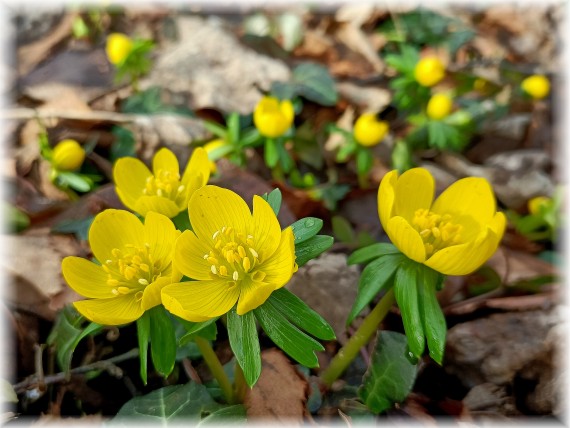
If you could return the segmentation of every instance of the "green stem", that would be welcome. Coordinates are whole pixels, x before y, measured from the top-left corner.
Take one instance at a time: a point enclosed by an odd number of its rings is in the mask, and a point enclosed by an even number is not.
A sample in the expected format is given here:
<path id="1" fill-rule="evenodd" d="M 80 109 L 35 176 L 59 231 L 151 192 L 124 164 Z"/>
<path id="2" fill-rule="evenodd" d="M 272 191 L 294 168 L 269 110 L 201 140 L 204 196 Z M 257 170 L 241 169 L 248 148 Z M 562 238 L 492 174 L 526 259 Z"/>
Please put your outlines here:
<path id="1" fill-rule="evenodd" d="M 385 317 L 395 301 L 393 289 L 390 289 L 383 297 L 372 311 L 368 315 L 354 334 L 342 348 L 338 352 L 332 360 L 328 367 L 321 373 L 320 378 L 325 385 L 330 386 L 345 370 L 354 359 L 362 347 L 367 344 L 376 331 L 381 322 Z"/>
<path id="2" fill-rule="evenodd" d="M 211 372 L 218 382 L 220 386 L 228 404 L 233 404 L 234 401 L 232 385 L 227 376 L 220 361 L 207 340 L 197 336 L 194 340 Z"/>

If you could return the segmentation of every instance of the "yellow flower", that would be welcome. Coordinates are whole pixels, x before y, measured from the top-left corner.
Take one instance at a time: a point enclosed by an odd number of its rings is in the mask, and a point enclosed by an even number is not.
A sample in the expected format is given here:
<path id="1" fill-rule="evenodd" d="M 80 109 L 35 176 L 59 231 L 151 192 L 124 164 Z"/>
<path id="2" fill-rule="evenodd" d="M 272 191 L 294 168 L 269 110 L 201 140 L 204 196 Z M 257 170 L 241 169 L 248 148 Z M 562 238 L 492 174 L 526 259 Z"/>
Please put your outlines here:
<path id="1" fill-rule="evenodd" d="M 521 84 L 521 88 L 530 96 L 535 99 L 543 99 L 549 94 L 550 90 L 550 85 L 549 81 L 545 76 L 541 75 L 533 75 L 523 80 Z"/>
<path id="2" fill-rule="evenodd" d="M 448 116 L 452 109 L 453 103 L 452 99 L 448 95 L 442 94 L 434 94 L 430 99 L 427 106 L 427 115 L 432 119 L 436 120 L 440 120 Z"/>
<path id="3" fill-rule="evenodd" d="M 436 84 L 444 78 L 445 74 L 445 68 L 442 62 L 438 58 L 434 57 L 425 57 L 420 60 L 416 65 L 414 72 L 414 76 L 416 80 L 419 84 L 423 86 L 430 87 Z"/>
<path id="4" fill-rule="evenodd" d="M 356 121 L 354 126 L 353 133 L 354 137 L 359 144 L 363 146 L 373 146 L 381 142 L 384 138 L 389 130 L 389 126 L 386 121 L 378 120 L 374 113 L 364 113 Z"/>
<path id="5" fill-rule="evenodd" d="M 52 164 L 55 169 L 62 171 L 72 171 L 78 169 L 82 164 L 85 158 L 85 151 L 81 145 L 76 141 L 69 138 L 58 143 L 54 148 L 52 154 Z"/>
<path id="6" fill-rule="evenodd" d="M 534 215 L 540 213 L 542 207 L 547 207 L 552 203 L 552 199 L 548 197 L 544 196 L 538 196 L 528 201 L 528 209 L 530 213 L 530 214 Z"/>
<path id="7" fill-rule="evenodd" d="M 207 183 L 210 175 L 210 167 L 206 151 L 202 148 L 195 148 L 181 179 L 179 171 L 179 164 L 175 155 L 168 149 L 162 148 L 155 155 L 153 159 L 153 173 L 149 170 L 143 162 L 136 158 L 128 157 L 120 158 L 115 164 L 113 173 L 117 194 L 126 207 L 144 216 L 151 210 L 165 215 L 170 218 L 174 217 L 187 208 L 188 202 L 193 193 Z"/>
<path id="8" fill-rule="evenodd" d="M 208 158 L 210 159 L 211 153 L 213 151 L 217 149 L 226 145 L 228 144 L 222 139 L 216 139 L 206 143 L 203 147 L 204 149 L 208 155 Z M 217 172 L 217 167 L 215 161 L 209 160 L 210 172 L 213 174 Z"/>
<path id="9" fill-rule="evenodd" d="M 263 136 L 273 138 L 283 135 L 292 125 L 294 117 L 294 109 L 292 103 L 288 100 L 279 101 L 277 98 L 265 96 L 258 103 L 255 108 L 253 116 L 253 120 L 256 127 Z"/>
<path id="10" fill-rule="evenodd" d="M 74 302 L 75 308 L 88 319 L 99 324 L 112 325 L 126 324 L 136 320 L 147 310 L 161 303 L 160 292 L 164 286 L 180 280 L 182 275 L 173 269 L 172 261 L 175 241 L 180 233 L 168 218 L 158 213 L 149 213 L 144 224 L 132 213 L 122 210 L 108 209 L 97 215 L 93 222 L 89 232 L 89 242 L 93 253 L 101 265 L 92 262 L 82 258 L 70 256 L 65 258 L 62 263 L 63 276 L 72 289 L 89 300 Z"/>
<path id="11" fill-rule="evenodd" d="M 506 221 L 503 213 L 497 212 L 494 194 L 490 185 L 484 178 L 470 177 L 459 180 L 446 189 L 434 202 L 434 180 L 429 171 L 423 168 L 415 168 L 407 171 L 399 177 L 397 171 L 390 171 L 383 179 L 378 190 L 378 209 L 382 226 L 395 246 L 409 258 L 446 275 L 466 275 L 480 267 L 496 250 L 503 235 Z"/>
<path id="12" fill-rule="evenodd" d="M 106 48 L 106 53 L 109 60 L 112 64 L 117 65 L 123 62 L 127 57 L 131 51 L 133 46 L 133 42 L 127 35 L 120 33 L 112 33 L 107 37 Z"/>
<path id="13" fill-rule="evenodd" d="M 220 316 L 226 313 L 237 303 L 237 314 L 242 315 L 264 303 L 273 291 L 283 286 L 288 282 L 296 268 L 295 261 L 294 234 L 290 226 L 282 231 L 273 210 L 263 198 L 254 195 L 253 204 L 253 216 L 244 200 L 232 191 L 209 185 L 195 192 L 190 201 L 188 209 L 193 231 L 186 230 L 176 242 L 175 263 L 185 276 L 197 280 L 171 285 L 162 290 L 162 304 L 172 313 L 187 320 L 197 322 Z"/>

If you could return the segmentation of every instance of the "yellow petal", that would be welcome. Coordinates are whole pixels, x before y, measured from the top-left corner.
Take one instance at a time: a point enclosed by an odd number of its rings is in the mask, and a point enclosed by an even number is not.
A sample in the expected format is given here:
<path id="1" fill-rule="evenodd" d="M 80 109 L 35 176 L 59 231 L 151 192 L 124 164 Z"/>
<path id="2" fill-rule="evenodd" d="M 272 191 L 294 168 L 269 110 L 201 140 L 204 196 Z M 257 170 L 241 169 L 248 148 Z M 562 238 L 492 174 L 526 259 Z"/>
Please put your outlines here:
<path id="1" fill-rule="evenodd" d="M 211 249 L 204 241 L 199 240 L 193 232 L 187 230 L 182 233 L 176 242 L 174 257 L 174 266 L 185 275 L 190 278 L 198 280 L 211 280 L 210 274 L 211 265 L 208 261 L 204 259 L 204 255 L 209 253 Z"/>
<path id="2" fill-rule="evenodd" d="M 249 280 L 243 280 L 240 285 L 241 291 L 238 302 L 237 309 L 237 314 L 242 315 L 256 308 L 264 303 L 275 289 L 272 284 L 264 282 L 253 282 Z"/>
<path id="3" fill-rule="evenodd" d="M 281 239 L 281 228 L 274 212 L 270 205 L 261 197 L 255 195 L 253 201 L 253 229 L 248 232 L 254 236 L 255 249 L 263 260 L 272 255 L 278 247 Z"/>
<path id="4" fill-rule="evenodd" d="M 152 175 L 149 169 L 138 159 L 130 157 L 125 157 L 117 160 L 113 169 L 113 176 L 116 187 L 117 193 L 123 204 L 131 210 L 135 210 L 136 201 L 143 195 L 143 190 L 145 187 L 147 178 Z"/>
<path id="5" fill-rule="evenodd" d="M 469 177 L 458 180 L 449 187 L 437 198 L 432 207 L 432 211 L 439 214 L 449 214 L 462 223 L 473 221 L 479 224 L 479 230 L 483 230 L 486 225 L 490 223 L 494 216 L 496 211 L 496 203 L 492 188 L 486 179 L 477 177 Z"/>
<path id="6" fill-rule="evenodd" d="M 179 173 L 179 164 L 177 159 L 173 152 L 166 148 L 162 148 L 157 151 L 153 158 L 153 171 L 155 176 L 157 176 L 160 170 L 167 171 L 171 171 L 177 174 Z"/>
<path id="7" fill-rule="evenodd" d="M 169 218 L 175 217 L 180 212 L 183 210 L 173 201 L 167 198 L 158 196 L 141 196 L 136 202 L 134 210 L 135 211 L 144 217 L 150 212 L 154 212 L 162 214 Z"/>
<path id="8" fill-rule="evenodd" d="M 207 242 L 212 242 L 212 235 L 223 227 L 232 227 L 237 231 L 243 233 L 251 229 L 253 223 L 251 214 L 249 208 L 243 199 L 238 195 L 232 191 L 215 186 L 209 185 L 196 191 L 191 198 L 189 204 L 189 214 L 193 229 L 198 238 Z"/>
<path id="9" fill-rule="evenodd" d="M 123 210 L 107 209 L 96 216 L 89 231 L 89 241 L 91 249 L 96 258 L 102 263 L 109 259 L 113 259 L 111 252 L 114 248 L 122 249 L 128 244 L 140 247 L 144 246 L 144 228 L 141 222 L 134 214 Z"/>
<path id="10" fill-rule="evenodd" d="M 62 272 L 66 281 L 72 289 L 84 297 L 93 298 L 109 298 L 114 297 L 111 286 L 107 285 L 108 276 L 100 266 L 90 261 L 78 257 L 70 256 L 63 259 L 62 264 Z"/>
<path id="11" fill-rule="evenodd" d="M 141 304 L 142 309 L 145 311 L 157 305 L 161 304 L 161 292 L 164 287 L 172 283 L 171 277 L 161 277 L 157 279 L 157 280 L 150 284 L 144 289 Z"/>
<path id="12" fill-rule="evenodd" d="M 235 285 L 231 288 L 226 280 L 210 280 L 208 281 L 193 281 L 182 283 L 172 284 L 163 288 L 162 293 L 162 300 L 163 304 L 171 313 L 189 321 L 197 322 L 223 315 L 229 311 L 235 304 L 238 299 L 240 291 L 239 287 Z"/>
<path id="13" fill-rule="evenodd" d="M 280 104 L 280 109 L 285 118 L 289 125 L 289 127 L 292 123 L 294 119 L 295 114 L 293 105 L 291 101 L 289 100 L 282 100 Z"/>
<path id="14" fill-rule="evenodd" d="M 384 230 L 387 231 L 388 220 L 392 217 L 392 213 L 394 205 L 395 195 L 395 188 L 398 178 L 398 170 L 393 170 L 385 175 L 382 180 L 379 187 L 377 200 L 378 204 L 378 211 L 381 223 Z"/>
<path id="15" fill-rule="evenodd" d="M 430 209 L 433 200 L 435 185 L 434 180 L 430 172 L 424 168 L 414 168 L 407 171 L 400 176 L 397 181 L 394 189 L 395 193 L 395 198 L 393 210 L 393 215 L 402 217 L 411 223 L 415 213 L 419 209 Z"/>
<path id="16" fill-rule="evenodd" d="M 74 302 L 74 306 L 80 313 L 91 321 L 99 324 L 108 325 L 119 325 L 129 323 L 138 319 L 144 312 L 141 306 L 141 302 L 136 302 L 134 294 L 129 294 L 108 299 L 100 299 L 86 300 Z"/>
<path id="17" fill-rule="evenodd" d="M 204 148 L 199 147 L 194 150 L 186 167 L 182 179 L 182 184 L 189 188 L 188 199 L 192 195 L 194 191 L 206 185 L 210 175 L 210 163 L 207 152 Z M 199 180 L 192 179 L 195 177 L 199 178 Z"/>
<path id="18" fill-rule="evenodd" d="M 489 226 L 493 231 L 501 240 L 503 236 L 506 226 L 506 219 L 505 215 L 501 212 L 497 212 L 490 223 Z"/>
<path id="19" fill-rule="evenodd" d="M 149 244 L 152 257 L 154 262 L 160 262 L 159 270 L 163 270 L 172 262 L 175 242 L 180 233 L 169 218 L 161 214 L 154 212 L 149 212 L 145 218 L 144 231 L 144 242 Z"/>
<path id="20" fill-rule="evenodd" d="M 434 253 L 425 263 L 425 264 L 433 269 L 446 275 L 466 275 L 471 273 L 481 266 L 484 262 L 488 260 L 498 247 L 501 237 L 494 232 L 490 227 L 486 227 L 476 240 L 464 244 L 448 247 Z"/>
<path id="21" fill-rule="evenodd" d="M 285 285 L 290 279 L 294 271 L 295 253 L 293 228 L 287 227 L 281 234 L 279 246 L 273 255 L 266 261 L 261 264 L 258 269 L 266 274 L 266 276 L 263 281 L 272 285 L 275 290 Z"/>
<path id="22" fill-rule="evenodd" d="M 409 258 L 415 261 L 422 263 L 426 260 L 426 256 L 424 244 L 418 232 L 402 217 L 396 216 L 398 217 L 392 217 L 388 222 L 387 229 L 386 231 L 390 239 L 395 246 Z"/>

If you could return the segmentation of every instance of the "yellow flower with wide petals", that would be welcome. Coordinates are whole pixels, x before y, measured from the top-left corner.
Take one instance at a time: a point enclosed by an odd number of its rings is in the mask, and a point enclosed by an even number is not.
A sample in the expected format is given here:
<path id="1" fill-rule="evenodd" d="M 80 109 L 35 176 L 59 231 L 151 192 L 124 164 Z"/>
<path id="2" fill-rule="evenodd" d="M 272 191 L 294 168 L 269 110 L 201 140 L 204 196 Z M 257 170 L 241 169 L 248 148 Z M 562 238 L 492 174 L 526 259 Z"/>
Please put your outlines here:
<path id="1" fill-rule="evenodd" d="M 52 155 L 52 161 L 53 167 L 60 171 L 74 171 L 81 167 L 86 155 L 85 151 L 81 145 L 77 141 L 70 139 L 66 139 L 61 141 L 54 147 Z"/>
<path id="2" fill-rule="evenodd" d="M 106 48 L 106 53 L 109 60 L 112 64 L 117 65 L 125 61 L 125 60 L 132 50 L 133 46 L 133 42 L 127 35 L 120 33 L 112 33 L 107 37 Z"/>
<path id="3" fill-rule="evenodd" d="M 496 203 L 493 191 L 488 181 L 483 178 L 471 177 L 461 179 L 451 185 L 434 201 L 435 184 L 432 176 L 428 170 L 423 168 L 413 168 L 398 176 L 398 171 L 390 171 L 383 179 L 378 190 L 378 210 L 382 226 L 395 246 L 409 258 L 446 275 L 466 275 L 477 269 L 495 252 L 504 233 L 506 221 L 503 213 L 496 211 Z"/>
<path id="4" fill-rule="evenodd" d="M 215 161 L 211 159 L 211 154 L 213 151 L 225 146 L 228 145 L 223 139 L 216 139 L 206 143 L 203 147 L 204 149 L 208 155 L 210 167 L 210 172 L 214 175 L 217 171 L 217 166 Z"/>
<path id="5" fill-rule="evenodd" d="M 448 116 L 451 111 L 453 106 L 453 102 L 452 98 L 445 94 L 436 94 L 431 97 L 427 105 L 427 109 L 426 109 L 428 117 L 434 120 L 440 120 Z"/>
<path id="6" fill-rule="evenodd" d="M 79 257 L 70 256 L 65 258 L 62 263 L 63 276 L 71 288 L 81 295 L 90 299 L 74 302 L 74 306 L 80 313 L 93 322 L 106 325 L 121 325 L 137 320 L 145 311 L 161 303 L 160 292 L 164 286 L 180 280 L 182 275 L 174 269 L 172 262 L 176 239 L 180 234 L 169 218 L 157 213 L 149 213 L 143 225 L 135 215 L 123 210 L 108 209 L 96 216 L 89 231 L 89 242 L 93 253 L 100 265 Z"/>
<path id="7" fill-rule="evenodd" d="M 243 315 L 264 303 L 273 291 L 283 286 L 288 282 L 296 268 L 295 259 L 294 234 L 291 227 L 281 230 L 278 220 L 270 205 L 261 197 L 253 196 L 253 216 L 244 200 L 233 191 L 209 185 L 195 192 L 190 201 L 188 209 L 193 231 L 186 230 L 176 242 L 175 265 L 184 275 L 196 280 L 167 286 L 162 291 L 162 304 L 172 313 L 186 320 L 197 322 L 220 316 L 232 309 L 237 301 L 237 314 Z"/>
<path id="8" fill-rule="evenodd" d="M 445 75 L 445 68 L 442 62 L 436 57 L 426 57 L 419 60 L 414 69 L 414 76 L 416 81 L 423 86 L 430 87 L 441 81 Z"/>
<path id="9" fill-rule="evenodd" d="M 389 129 L 388 121 L 378 120 L 374 113 L 364 113 L 356 121 L 354 126 L 353 133 L 355 139 L 361 146 L 373 146 L 381 142 L 386 135 Z"/>
<path id="10" fill-rule="evenodd" d="M 550 83 L 547 77 L 543 75 L 533 75 L 523 80 L 521 84 L 521 88 L 530 96 L 535 99 L 543 99 L 549 94 L 550 90 Z"/>
<path id="11" fill-rule="evenodd" d="M 118 159 L 114 167 L 113 173 L 117 194 L 125 206 L 143 216 L 152 211 L 163 214 L 170 218 L 174 217 L 187 208 L 188 202 L 193 193 L 206 184 L 210 176 L 210 165 L 206 151 L 202 148 L 196 148 L 191 157 L 181 178 L 180 175 L 179 164 L 175 155 L 168 149 L 162 148 L 155 155 L 152 162 L 153 172 L 151 172 L 143 162 L 136 158 L 126 157 Z"/>
<path id="12" fill-rule="evenodd" d="M 275 138 L 284 134 L 291 126 L 293 122 L 295 113 L 291 101 L 287 100 L 279 101 L 277 98 L 265 96 L 258 103 L 255 108 L 253 115 L 254 124 L 261 134 L 266 137 Z"/>

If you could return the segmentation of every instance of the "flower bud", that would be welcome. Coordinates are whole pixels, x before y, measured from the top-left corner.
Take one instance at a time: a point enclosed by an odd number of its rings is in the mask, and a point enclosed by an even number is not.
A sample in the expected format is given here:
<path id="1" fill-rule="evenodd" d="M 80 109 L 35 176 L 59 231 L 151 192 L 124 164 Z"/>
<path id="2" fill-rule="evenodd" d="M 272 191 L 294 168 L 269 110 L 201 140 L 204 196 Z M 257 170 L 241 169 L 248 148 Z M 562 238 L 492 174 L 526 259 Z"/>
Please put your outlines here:
<path id="1" fill-rule="evenodd" d="M 423 86 L 430 87 L 438 83 L 444 78 L 445 74 L 445 68 L 442 62 L 438 58 L 434 57 L 425 57 L 420 60 L 416 65 L 414 72 L 414 76 L 416 80 L 419 84 Z"/>
<path id="2" fill-rule="evenodd" d="M 440 120 L 448 116 L 452 109 L 453 103 L 452 99 L 448 95 L 442 94 L 434 94 L 430 99 L 427 106 L 427 114 L 429 118 L 436 120 Z"/>
<path id="3" fill-rule="evenodd" d="M 77 141 L 70 139 L 66 139 L 58 143 L 53 150 L 52 157 L 52 163 L 55 169 L 62 171 L 72 171 L 80 168 L 85 158 L 85 151 Z"/>
<path id="4" fill-rule="evenodd" d="M 365 113 L 359 117 L 355 123 L 353 131 L 354 137 L 359 144 L 363 146 L 373 146 L 381 142 L 384 138 L 389 130 L 389 126 L 386 121 L 378 120 L 374 113 Z"/>
<path id="5" fill-rule="evenodd" d="M 534 215 L 539 214 L 542 208 L 543 207 L 547 207 L 552 203 L 551 199 L 545 196 L 537 196 L 539 197 L 535 197 L 528 201 L 528 210 L 530 214 Z"/>
<path id="6" fill-rule="evenodd" d="M 523 80 L 521 84 L 521 88 L 530 96 L 535 99 L 543 99 L 549 94 L 550 90 L 550 85 L 549 81 L 545 76 L 541 75 L 533 75 Z"/>
<path id="7" fill-rule="evenodd" d="M 111 33 L 107 38 L 106 49 L 106 53 L 109 60 L 112 64 L 117 65 L 123 62 L 127 57 L 132 50 L 133 44 L 132 40 L 126 35 L 121 33 Z"/>
<path id="8" fill-rule="evenodd" d="M 291 101 L 287 100 L 279 101 L 277 98 L 265 96 L 260 100 L 255 108 L 253 116 L 253 120 L 256 127 L 263 136 L 273 138 L 283 135 L 292 125 L 294 118 L 294 109 Z"/>
<path id="9" fill-rule="evenodd" d="M 205 144 L 203 147 L 207 154 L 208 154 L 210 167 L 210 171 L 212 174 L 217 172 L 217 167 L 215 161 L 211 159 L 211 153 L 215 150 L 228 144 L 222 139 L 215 139 Z"/>

